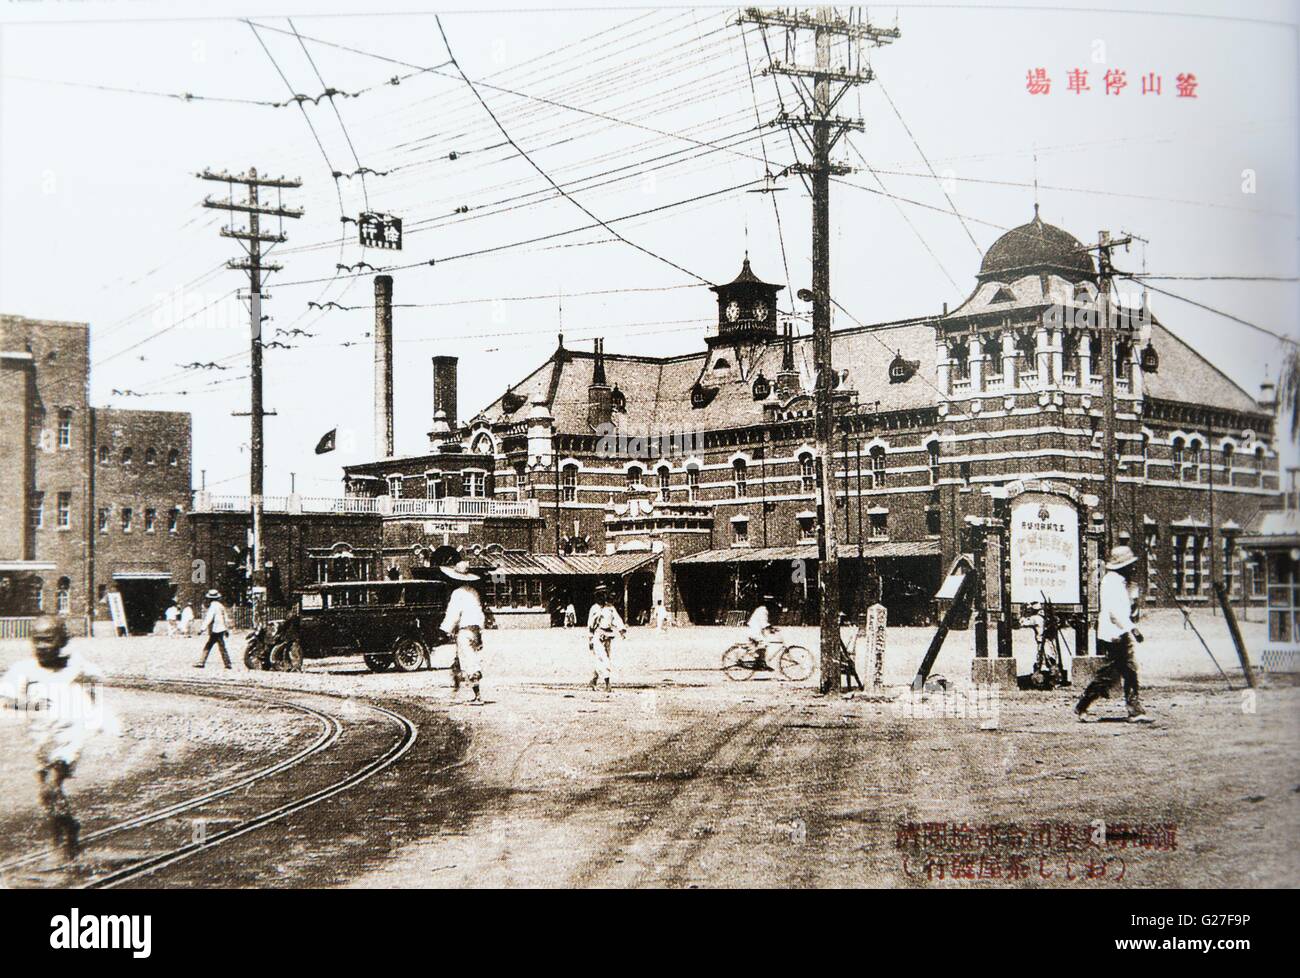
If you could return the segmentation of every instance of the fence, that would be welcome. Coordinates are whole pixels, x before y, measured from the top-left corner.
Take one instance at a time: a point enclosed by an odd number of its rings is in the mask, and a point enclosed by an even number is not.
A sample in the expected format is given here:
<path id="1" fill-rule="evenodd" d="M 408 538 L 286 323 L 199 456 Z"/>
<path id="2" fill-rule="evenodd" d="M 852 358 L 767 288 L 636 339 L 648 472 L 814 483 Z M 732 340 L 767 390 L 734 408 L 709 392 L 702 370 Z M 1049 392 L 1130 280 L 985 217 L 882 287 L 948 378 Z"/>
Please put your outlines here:
<path id="1" fill-rule="evenodd" d="M 11 639 L 24 639 L 30 637 L 31 624 L 35 619 L 34 615 L 21 617 L 0 617 L 0 640 Z M 74 636 L 84 636 L 86 632 L 86 620 L 81 617 L 67 617 L 63 620 L 69 635 Z M 107 623 L 100 621 L 101 626 Z"/>

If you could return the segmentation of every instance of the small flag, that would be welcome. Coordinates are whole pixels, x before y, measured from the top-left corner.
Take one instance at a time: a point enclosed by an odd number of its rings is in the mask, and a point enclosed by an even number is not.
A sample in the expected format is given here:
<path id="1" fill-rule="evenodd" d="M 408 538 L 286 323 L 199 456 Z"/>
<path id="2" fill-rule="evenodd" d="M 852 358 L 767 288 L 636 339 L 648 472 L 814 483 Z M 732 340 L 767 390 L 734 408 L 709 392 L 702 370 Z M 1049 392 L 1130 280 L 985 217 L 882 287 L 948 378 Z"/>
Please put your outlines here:
<path id="1" fill-rule="evenodd" d="M 323 454 L 335 450 L 336 446 L 336 435 L 337 429 L 331 429 L 320 438 L 315 448 L 315 454 Z"/>

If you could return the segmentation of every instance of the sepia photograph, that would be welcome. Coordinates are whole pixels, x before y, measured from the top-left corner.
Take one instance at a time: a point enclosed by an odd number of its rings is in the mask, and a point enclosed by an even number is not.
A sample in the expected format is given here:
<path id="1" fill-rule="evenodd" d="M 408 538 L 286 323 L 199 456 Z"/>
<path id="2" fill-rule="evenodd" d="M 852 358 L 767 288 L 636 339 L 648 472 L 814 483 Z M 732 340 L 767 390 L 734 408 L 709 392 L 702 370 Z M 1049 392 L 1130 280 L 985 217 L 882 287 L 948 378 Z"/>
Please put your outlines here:
<path id="1" fill-rule="evenodd" d="M 515 3 L 498 8 L 349 0 L 7 0 L 0 9 L 0 890 L 33 953 L 90 949 L 188 964 L 196 913 L 312 913 L 291 894 L 335 890 L 350 916 L 405 914 L 398 890 L 603 889 L 992 891 L 980 913 L 1042 919 L 1092 952 L 1241 953 L 1282 934 L 1245 900 L 1300 883 L 1300 8 L 1291 0 L 1051 4 L 1043 0 L 786 7 Z M 935 933 L 928 899 L 900 916 L 898 937 Z"/>

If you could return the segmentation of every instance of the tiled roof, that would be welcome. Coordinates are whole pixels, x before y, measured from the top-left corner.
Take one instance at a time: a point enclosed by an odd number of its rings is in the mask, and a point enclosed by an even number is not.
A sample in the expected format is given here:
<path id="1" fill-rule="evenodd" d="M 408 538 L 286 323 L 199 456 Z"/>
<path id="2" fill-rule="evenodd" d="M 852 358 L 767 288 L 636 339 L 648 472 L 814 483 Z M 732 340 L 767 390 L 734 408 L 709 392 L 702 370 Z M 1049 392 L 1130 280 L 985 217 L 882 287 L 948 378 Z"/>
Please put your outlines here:
<path id="1" fill-rule="evenodd" d="M 1144 374 L 1145 391 L 1151 397 L 1169 401 L 1194 403 L 1248 413 L 1265 413 L 1256 400 L 1191 346 L 1159 323 L 1153 321 L 1151 341 L 1159 357 L 1159 368 L 1157 372 Z"/>
<path id="2" fill-rule="evenodd" d="M 658 560 L 660 554 L 644 551 L 599 555 L 594 554 L 576 555 L 533 554 L 511 551 L 504 554 L 499 569 L 507 575 L 537 575 L 622 576 L 636 571 Z"/>

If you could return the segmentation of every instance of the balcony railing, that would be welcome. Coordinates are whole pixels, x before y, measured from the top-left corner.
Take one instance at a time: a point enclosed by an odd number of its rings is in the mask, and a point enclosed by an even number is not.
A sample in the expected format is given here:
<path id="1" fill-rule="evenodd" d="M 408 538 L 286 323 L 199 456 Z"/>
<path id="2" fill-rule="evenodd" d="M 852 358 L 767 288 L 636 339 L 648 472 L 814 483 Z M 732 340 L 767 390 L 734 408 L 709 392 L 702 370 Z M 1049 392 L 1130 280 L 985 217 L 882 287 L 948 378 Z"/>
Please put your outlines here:
<path id="1" fill-rule="evenodd" d="M 534 499 L 518 501 L 478 497 L 462 497 L 391 499 L 387 496 L 375 497 L 265 496 L 263 510 L 270 513 L 351 514 L 477 518 L 492 517 L 515 518 L 537 518 L 539 513 L 538 501 Z M 220 495 L 197 491 L 192 509 L 196 513 L 248 513 L 252 504 L 248 495 Z"/>

